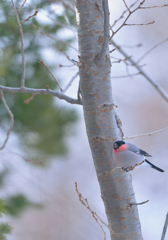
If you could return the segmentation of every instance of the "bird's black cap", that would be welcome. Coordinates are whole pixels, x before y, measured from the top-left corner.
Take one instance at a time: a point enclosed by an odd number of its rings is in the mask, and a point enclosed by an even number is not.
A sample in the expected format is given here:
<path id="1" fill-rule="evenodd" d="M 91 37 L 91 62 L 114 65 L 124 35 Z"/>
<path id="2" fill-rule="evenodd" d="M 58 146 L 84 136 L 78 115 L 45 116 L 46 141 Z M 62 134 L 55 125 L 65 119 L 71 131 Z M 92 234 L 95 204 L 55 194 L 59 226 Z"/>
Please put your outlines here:
<path id="1" fill-rule="evenodd" d="M 113 148 L 116 149 L 117 149 L 121 146 L 125 144 L 125 142 L 120 140 L 119 141 L 115 141 L 113 145 Z"/>

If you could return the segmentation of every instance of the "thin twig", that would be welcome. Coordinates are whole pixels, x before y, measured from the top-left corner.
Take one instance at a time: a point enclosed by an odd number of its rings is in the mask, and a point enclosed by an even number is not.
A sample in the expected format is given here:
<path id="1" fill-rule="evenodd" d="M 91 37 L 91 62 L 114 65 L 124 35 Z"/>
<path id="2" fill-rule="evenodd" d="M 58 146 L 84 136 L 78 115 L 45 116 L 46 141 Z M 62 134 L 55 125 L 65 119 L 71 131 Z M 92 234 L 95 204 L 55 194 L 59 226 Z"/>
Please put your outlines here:
<path id="1" fill-rule="evenodd" d="M 127 172 L 132 171 L 138 166 L 142 165 L 145 161 L 146 160 L 141 161 L 143 162 L 137 163 L 133 166 L 126 167 L 122 167 L 122 171 L 123 170 Z"/>
<path id="2" fill-rule="evenodd" d="M 74 65 L 75 64 L 71 65 L 65 65 L 59 64 L 59 68 L 64 67 L 73 67 Z"/>
<path id="3" fill-rule="evenodd" d="M 124 3 L 129 13 L 130 12 L 131 12 L 125 1 L 126 0 L 123 0 Z"/>
<path id="4" fill-rule="evenodd" d="M 150 201 L 148 200 L 145 201 L 140 203 L 135 203 L 133 202 L 129 204 L 130 206 L 137 205 L 142 205 Z"/>
<path id="5" fill-rule="evenodd" d="M 58 49 L 61 50 L 59 51 L 63 53 L 68 60 L 68 61 L 72 62 L 74 66 L 78 65 L 78 62 L 73 59 L 69 59 L 71 58 L 66 54 L 67 53 L 62 50 L 62 49 Z"/>
<path id="6" fill-rule="evenodd" d="M 77 72 L 72 78 L 66 86 L 62 91 L 63 95 L 65 93 L 72 84 L 75 79 L 76 79 L 79 74 L 79 72 Z"/>
<path id="7" fill-rule="evenodd" d="M 27 0 L 24 0 L 23 4 L 21 6 L 17 11 L 18 15 L 20 11 L 24 6 L 24 4 L 25 4 Z"/>
<path id="8" fill-rule="evenodd" d="M 11 0 L 13 8 L 15 12 L 17 21 L 19 28 L 21 40 L 21 45 L 22 61 L 22 75 L 21 84 L 21 88 L 24 88 L 25 84 L 25 65 L 24 50 L 24 43 L 23 36 L 23 32 L 21 24 L 18 13 L 20 11 L 19 9 L 17 13 L 17 11 L 14 4 L 13 0 Z M 24 3 L 22 5 L 20 9 L 23 7 L 26 1 L 24 1 Z"/>
<path id="9" fill-rule="evenodd" d="M 122 44 L 121 47 L 130 48 L 135 48 L 142 47 L 142 44 L 140 42 L 139 44 L 133 45 L 126 45 Z"/>
<path id="10" fill-rule="evenodd" d="M 25 104 L 27 104 L 32 100 L 35 98 L 33 97 L 37 94 L 32 94 L 32 96 L 24 101 Z"/>
<path id="11" fill-rule="evenodd" d="M 51 71 L 41 59 L 39 62 L 40 63 L 41 63 L 50 73 L 58 85 L 61 92 L 63 91 L 58 81 L 55 77 Z"/>
<path id="12" fill-rule="evenodd" d="M 4 105 L 4 106 L 10 117 L 11 121 L 7 134 L 7 136 L 1 148 L 0 149 L 1 150 L 4 148 L 9 138 L 10 133 L 12 129 L 14 122 L 14 118 L 13 114 L 7 104 L 2 91 L 0 89 L 0 97 Z"/>
<path id="13" fill-rule="evenodd" d="M 154 49 L 165 42 L 168 41 L 168 38 L 166 38 L 166 39 L 157 44 L 149 50 L 136 61 L 137 65 L 143 58 L 145 58 L 147 54 L 148 54 Z"/>
<path id="14" fill-rule="evenodd" d="M 125 14 L 125 12 L 126 14 L 128 10 L 125 10 L 118 19 L 114 21 L 114 22 L 110 28 L 111 29 L 115 26 L 117 22 L 119 22 L 122 18 L 123 20 L 123 18 Z M 130 5 L 129 9 L 130 9 L 140 0 L 135 1 L 133 4 Z"/>
<path id="15" fill-rule="evenodd" d="M 140 134 L 136 135 L 123 138 L 124 140 L 128 139 L 132 139 L 138 137 L 149 136 L 153 134 L 158 133 L 163 131 L 168 130 L 168 127 L 161 129 L 156 131 L 144 134 Z"/>
<path id="16" fill-rule="evenodd" d="M 50 89 L 41 89 L 25 88 L 27 87 L 20 89 L 22 88 L 18 88 L 8 87 L 0 85 L 0 90 L 13 93 L 16 92 L 22 92 L 34 94 L 42 94 L 51 95 L 60 99 L 62 99 L 72 104 L 75 104 L 82 105 L 82 101 L 81 100 L 72 98 L 59 92 L 54 91 Z"/>
<path id="17" fill-rule="evenodd" d="M 127 21 L 133 13 L 139 9 L 140 9 L 140 7 L 144 4 L 145 0 L 144 0 L 141 2 L 140 3 L 132 12 L 129 7 L 129 11 L 128 15 L 120 26 L 121 27 L 117 27 L 119 28 L 115 31 L 112 31 L 112 36 L 110 38 L 111 40 L 113 36 L 124 26 L 125 26 Z M 127 10 L 123 12 L 122 19 L 124 15 L 127 11 Z M 121 17 L 120 18 L 121 20 Z M 113 25 L 114 27 L 114 24 Z M 111 27 L 112 29 L 112 26 Z"/>
<path id="18" fill-rule="evenodd" d="M 164 225 L 162 234 L 161 239 L 162 240 L 166 239 L 165 238 L 168 225 L 168 213 L 167 213 Z"/>
<path id="19" fill-rule="evenodd" d="M 126 26 L 141 26 L 153 24 L 156 22 L 154 21 L 151 22 L 138 24 L 123 24 Z"/>
<path id="20" fill-rule="evenodd" d="M 92 210 L 91 209 L 87 200 L 87 198 L 84 198 L 81 193 L 79 193 L 77 185 L 77 182 L 75 182 L 75 188 L 79 198 L 79 200 L 91 213 L 93 217 L 98 224 L 102 230 L 104 235 L 104 239 L 106 239 L 106 234 L 102 226 L 99 222 L 99 221 L 108 228 L 113 235 L 118 236 L 120 235 L 116 233 L 110 228 L 110 226 L 105 223 L 97 214 L 97 213 Z"/>
<path id="21" fill-rule="evenodd" d="M 30 16 L 26 19 L 20 22 L 23 23 L 27 21 L 29 21 L 29 19 L 37 15 L 38 11 L 39 10 L 36 10 L 33 15 Z"/>
<path id="22" fill-rule="evenodd" d="M 64 41 L 58 39 L 40 30 L 36 25 L 32 24 L 31 25 L 31 26 L 38 30 L 40 33 L 41 34 L 47 36 L 47 37 L 60 42 L 68 46 L 78 52 L 78 50 L 71 45 Z"/>
<path id="23" fill-rule="evenodd" d="M 167 7 L 168 5 L 168 4 L 163 4 L 165 5 L 158 6 L 144 7 L 139 7 L 142 9 L 147 9 L 156 8 Z"/>
<path id="24" fill-rule="evenodd" d="M 116 63 L 125 62 L 130 58 L 133 56 L 129 56 L 128 58 L 123 59 L 119 59 L 116 61 L 110 62 L 112 63 Z"/>
<path id="25" fill-rule="evenodd" d="M 129 58 L 128 61 L 138 70 L 140 74 L 144 76 L 153 86 L 166 101 L 168 102 L 168 93 L 158 84 L 160 83 L 158 83 L 152 79 L 138 66 L 134 60 L 131 59 L 133 58 Z M 115 40 L 110 39 L 112 40 L 110 40 L 112 44 L 116 47 L 121 54 L 126 57 L 129 57 L 125 51 L 122 51 L 124 50 L 113 41 Z"/>
<path id="26" fill-rule="evenodd" d="M 102 2 L 104 14 L 104 31 L 103 42 L 100 54 L 100 57 L 104 57 L 107 53 L 108 48 L 109 44 L 109 13 L 108 0 L 103 0 Z"/>
<path id="27" fill-rule="evenodd" d="M 6 152 L 4 152 L 0 153 L 0 155 L 8 154 L 12 154 L 13 155 L 14 154 L 19 156 L 26 162 L 36 165 L 44 165 L 44 162 L 40 160 L 31 160 L 24 157 L 20 154 L 16 152 L 8 151 Z"/>
<path id="28" fill-rule="evenodd" d="M 126 78 L 136 76 L 140 74 L 141 73 L 136 73 L 134 74 L 125 75 L 119 76 L 113 76 L 110 78 Z"/>

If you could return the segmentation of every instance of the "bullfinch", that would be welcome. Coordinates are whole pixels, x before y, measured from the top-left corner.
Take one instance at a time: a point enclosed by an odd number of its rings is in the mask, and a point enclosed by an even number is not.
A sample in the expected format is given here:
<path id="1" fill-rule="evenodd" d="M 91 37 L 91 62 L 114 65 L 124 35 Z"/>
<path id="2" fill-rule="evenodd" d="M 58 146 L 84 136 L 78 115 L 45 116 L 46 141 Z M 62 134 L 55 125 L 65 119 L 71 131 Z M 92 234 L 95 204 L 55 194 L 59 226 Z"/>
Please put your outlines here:
<path id="1" fill-rule="evenodd" d="M 119 167 L 122 167 L 123 170 L 128 171 L 135 169 L 133 168 L 142 164 L 144 165 L 145 164 L 148 166 L 161 172 L 163 172 L 165 171 L 157 167 L 151 163 L 147 160 L 146 161 L 146 157 L 153 157 L 143 150 L 140 149 L 134 145 L 130 143 L 127 143 L 123 141 L 115 141 L 113 145 L 113 153 L 114 159 Z"/>

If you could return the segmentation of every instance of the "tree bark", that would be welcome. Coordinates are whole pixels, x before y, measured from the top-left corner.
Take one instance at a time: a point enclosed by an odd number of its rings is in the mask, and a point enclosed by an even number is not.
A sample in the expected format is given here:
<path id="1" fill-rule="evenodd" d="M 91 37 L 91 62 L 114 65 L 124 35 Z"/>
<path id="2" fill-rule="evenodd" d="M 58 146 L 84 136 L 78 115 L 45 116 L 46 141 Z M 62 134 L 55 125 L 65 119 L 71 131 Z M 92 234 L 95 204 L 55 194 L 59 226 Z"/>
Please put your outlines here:
<path id="1" fill-rule="evenodd" d="M 115 240 L 128 240 L 126 239 L 142 240 L 141 228 L 138 214 L 137 205 L 130 206 L 130 202 L 136 202 L 132 184 L 131 174 L 125 172 L 119 168 L 115 169 L 116 165 L 113 159 L 112 152 L 112 145 L 114 140 L 121 139 L 121 132 L 118 126 L 118 119 L 115 112 L 112 96 L 111 77 L 111 66 L 108 43 L 109 39 L 109 23 L 108 0 L 84 0 L 76 0 L 76 14 L 78 30 L 79 58 L 80 90 L 81 92 L 86 129 L 94 163 L 101 191 L 101 195 L 104 203 L 109 225 L 115 233 L 111 232 L 111 239 Z"/>

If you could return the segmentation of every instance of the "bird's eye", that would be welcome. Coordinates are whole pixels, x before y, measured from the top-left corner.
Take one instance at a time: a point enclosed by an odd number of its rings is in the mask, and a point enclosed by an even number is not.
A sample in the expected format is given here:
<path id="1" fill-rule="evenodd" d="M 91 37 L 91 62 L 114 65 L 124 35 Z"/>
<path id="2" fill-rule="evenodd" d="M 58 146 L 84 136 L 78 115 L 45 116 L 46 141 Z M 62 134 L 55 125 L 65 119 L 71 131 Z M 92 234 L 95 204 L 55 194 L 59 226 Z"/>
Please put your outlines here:
<path id="1" fill-rule="evenodd" d="M 115 144 L 113 145 L 114 149 L 117 149 L 118 147 L 117 143 L 113 143 Z"/>

